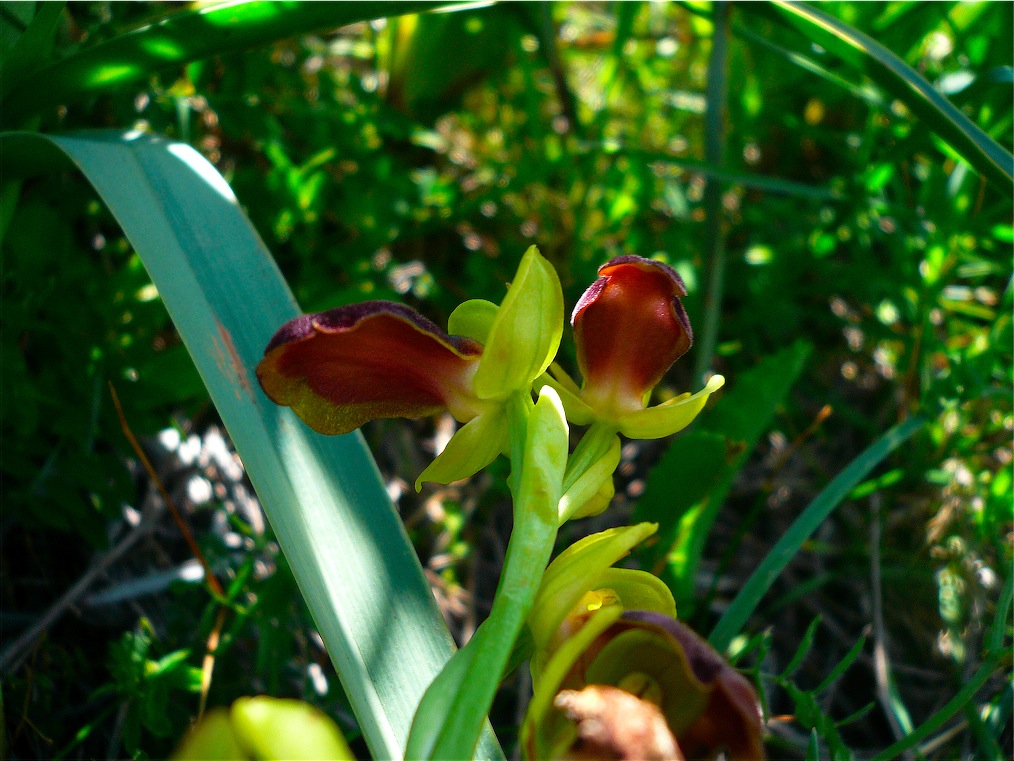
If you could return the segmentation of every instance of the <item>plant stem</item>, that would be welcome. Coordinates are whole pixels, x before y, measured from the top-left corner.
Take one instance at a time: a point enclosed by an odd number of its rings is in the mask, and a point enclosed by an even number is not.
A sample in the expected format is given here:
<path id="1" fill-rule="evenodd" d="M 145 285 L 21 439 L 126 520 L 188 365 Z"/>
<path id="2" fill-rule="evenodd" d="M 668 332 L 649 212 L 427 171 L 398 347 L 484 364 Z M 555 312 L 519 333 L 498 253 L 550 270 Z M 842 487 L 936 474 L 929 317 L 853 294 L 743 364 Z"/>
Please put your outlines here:
<path id="1" fill-rule="evenodd" d="M 704 306 L 704 319 L 693 376 L 701 383 L 711 367 L 715 350 L 724 284 L 725 254 L 722 221 L 722 187 L 717 178 L 713 177 L 706 184 L 703 201 L 706 216 L 705 249 L 710 268 Z M 724 165 L 724 113 L 728 87 L 727 78 L 727 58 L 729 27 L 728 3 L 724 0 L 713 2 L 713 34 L 706 89 L 705 140 L 705 163 L 720 168 Z"/>
<path id="2" fill-rule="evenodd" d="M 507 402 L 515 517 L 501 578 L 490 615 L 463 649 L 459 650 L 427 690 L 418 709 L 408 743 L 407 758 L 471 758 L 486 717 L 518 636 L 531 609 L 555 542 L 557 527 L 557 510 L 567 458 L 568 432 L 563 414 L 544 395 L 532 410 L 530 396 L 526 390 L 513 395 Z M 515 440 L 519 432 L 526 434 L 523 443 Z"/>

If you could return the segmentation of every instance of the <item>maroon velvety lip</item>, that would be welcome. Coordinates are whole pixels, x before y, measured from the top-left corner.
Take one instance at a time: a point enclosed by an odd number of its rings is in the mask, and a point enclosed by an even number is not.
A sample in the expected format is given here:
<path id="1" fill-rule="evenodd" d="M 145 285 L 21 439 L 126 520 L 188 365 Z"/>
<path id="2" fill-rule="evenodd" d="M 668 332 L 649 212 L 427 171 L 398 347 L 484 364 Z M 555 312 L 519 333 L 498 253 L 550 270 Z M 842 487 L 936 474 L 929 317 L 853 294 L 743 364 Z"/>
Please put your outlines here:
<path id="1" fill-rule="evenodd" d="M 288 406 L 315 431 L 327 434 L 348 433 L 371 419 L 397 417 L 423 417 L 447 408 L 462 422 L 478 414 L 478 402 L 471 390 L 471 379 L 484 347 L 473 339 L 450 336 L 412 309 L 387 301 L 371 301 L 295 318 L 283 326 L 269 342 L 263 359 L 258 365 L 257 376 L 266 395 L 279 405 Z"/>
<path id="2" fill-rule="evenodd" d="M 607 270 L 618 265 L 631 264 L 644 268 L 654 268 L 669 278 L 673 285 L 673 291 L 676 296 L 684 298 L 687 294 L 686 286 L 680 275 L 669 265 L 658 261 L 634 255 L 623 255 L 612 259 L 600 266 L 597 272 L 601 275 L 605 275 Z"/>
<path id="3" fill-rule="evenodd" d="M 680 644 L 697 679 L 705 684 L 710 684 L 722 668 L 727 667 L 725 663 L 713 648 L 702 638 L 686 626 L 668 616 L 657 612 L 632 610 L 624 612 L 620 621 L 630 621 L 650 624 L 662 629 Z"/>

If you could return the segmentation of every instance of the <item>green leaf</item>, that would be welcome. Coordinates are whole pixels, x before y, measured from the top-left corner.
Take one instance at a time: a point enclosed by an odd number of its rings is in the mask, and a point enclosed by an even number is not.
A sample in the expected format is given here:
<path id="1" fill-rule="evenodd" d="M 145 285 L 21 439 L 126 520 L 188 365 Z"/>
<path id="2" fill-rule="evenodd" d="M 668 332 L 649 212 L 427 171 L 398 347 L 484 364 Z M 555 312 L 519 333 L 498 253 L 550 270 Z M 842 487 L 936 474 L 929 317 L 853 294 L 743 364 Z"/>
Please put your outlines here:
<path id="1" fill-rule="evenodd" d="M 673 590 L 682 617 L 690 616 L 695 602 L 694 583 L 709 533 L 737 473 L 749 456 L 803 369 L 813 347 L 803 341 L 768 358 L 730 384 L 732 389 L 700 418 L 694 431 L 675 440 L 648 477 L 644 493 L 635 508 L 634 520 L 658 522 L 660 539 L 644 556 L 648 567 L 655 567 L 668 557 L 664 577 Z"/>
<path id="2" fill-rule="evenodd" d="M 791 682 L 787 681 L 781 683 L 793 702 L 796 721 L 805 728 L 811 728 L 819 738 L 823 740 L 829 750 L 832 761 L 854 761 L 854 756 L 850 749 L 845 745 L 837 730 L 835 723 L 828 715 L 824 713 L 813 692 L 801 690 Z M 813 745 L 811 740 L 811 750 Z"/>
<path id="3" fill-rule="evenodd" d="M 35 174 L 48 169 L 67 168 L 69 158 L 93 184 L 140 255 L 200 373 L 244 463 L 342 681 L 374 758 L 402 757 L 411 719 L 420 696 L 452 653 L 452 643 L 419 564 L 360 434 L 324 438 L 308 429 L 291 412 L 268 401 L 256 384 L 254 369 L 275 329 L 299 311 L 273 260 L 219 173 L 192 148 L 145 135 L 102 132 L 56 137 L 22 133 L 0 135 L 1 168 L 8 174 Z M 486 735 L 479 755 L 503 757 L 491 735 Z"/>
<path id="4" fill-rule="evenodd" d="M 823 692 L 832 686 L 837 679 L 857 660 L 865 647 L 866 641 L 866 637 L 861 637 L 852 647 L 850 650 L 834 668 L 829 672 L 813 692 L 818 694 Z"/>
<path id="5" fill-rule="evenodd" d="M 5 51 L 0 68 L 0 100 L 5 99 L 14 86 L 22 82 L 37 69 L 45 63 L 51 52 L 57 27 L 65 6 L 63 2 L 38 3 L 37 12 L 25 31 L 17 40 L 9 51 Z"/>
<path id="6" fill-rule="evenodd" d="M 811 622 L 801 640 L 794 655 L 780 676 L 783 679 L 788 679 L 797 671 L 809 653 L 813 643 L 817 630 L 822 622 L 819 616 Z"/>
<path id="7" fill-rule="evenodd" d="M 1014 157 L 943 96 L 920 74 L 894 53 L 872 38 L 820 10 L 799 2 L 774 0 L 770 3 L 744 3 L 736 6 L 747 13 L 758 13 L 771 17 L 801 33 L 812 44 L 817 44 L 858 70 L 901 101 L 933 131 L 946 142 L 973 167 L 1010 196 L 1014 190 Z"/>
<path id="8" fill-rule="evenodd" d="M 155 72 L 177 68 L 184 63 L 253 47 L 318 29 L 331 29 L 361 21 L 422 11 L 455 4 L 453 0 L 439 4 L 417 1 L 342 3 L 268 2 L 264 1 L 242 2 L 224 0 L 176 12 L 74 53 L 34 73 L 31 77 L 15 85 L 3 100 L 4 121 L 21 119 L 55 105 L 82 99 L 107 89 L 145 81 Z"/>
<path id="9" fill-rule="evenodd" d="M 744 626 L 764 595 L 782 571 L 796 555 L 803 544 L 828 516 L 843 502 L 850 491 L 893 451 L 923 426 L 923 420 L 912 418 L 892 428 L 859 455 L 812 501 L 768 554 L 741 589 L 712 631 L 709 640 L 718 651 L 725 651 L 736 635 Z"/>

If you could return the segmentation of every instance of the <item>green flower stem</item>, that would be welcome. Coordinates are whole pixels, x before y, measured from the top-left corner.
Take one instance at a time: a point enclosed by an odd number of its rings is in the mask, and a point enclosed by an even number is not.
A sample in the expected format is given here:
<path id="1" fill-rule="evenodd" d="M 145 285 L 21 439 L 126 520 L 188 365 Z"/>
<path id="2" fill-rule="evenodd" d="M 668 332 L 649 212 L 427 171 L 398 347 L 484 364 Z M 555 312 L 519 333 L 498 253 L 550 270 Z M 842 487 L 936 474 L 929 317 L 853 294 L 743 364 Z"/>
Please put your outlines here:
<path id="1" fill-rule="evenodd" d="M 460 650 L 428 689 L 419 709 L 408 744 L 407 758 L 458 759 L 471 758 L 512 649 L 531 609 L 555 543 L 557 526 L 557 509 L 567 457 L 568 435 L 562 408 L 552 392 L 545 394 L 533 409 L 528 391 L 510 396 L 507 406 L 510 446 L 514 463 L 515 521 L 505 559 L 505 564 L 491 613 L 466 646 Z M 518 447 L 518 434 L 525 432 L 524 445 Z"/>

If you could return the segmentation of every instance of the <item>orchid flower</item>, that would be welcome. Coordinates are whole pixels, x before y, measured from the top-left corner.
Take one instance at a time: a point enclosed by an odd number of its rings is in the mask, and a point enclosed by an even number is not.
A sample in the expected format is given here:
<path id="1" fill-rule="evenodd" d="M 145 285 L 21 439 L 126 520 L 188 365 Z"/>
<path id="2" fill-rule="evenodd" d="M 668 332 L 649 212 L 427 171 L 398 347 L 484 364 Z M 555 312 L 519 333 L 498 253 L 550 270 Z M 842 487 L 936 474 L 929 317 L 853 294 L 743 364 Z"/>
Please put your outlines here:
<path id="1" fill-rule="evenodd" d="M 467 301 L 452 314 L 449 327 L 463 334 L 450 335 L 407 306 L 381 301 L 369 301 L 297 318 L 285 324 L 271 339 L 256 373 L 264 392 L 279 405 L 288 406 L 316 432 L 335 435 L 349 433 L 373 418 L 424 417 L 446 409 L 463 425 L 440 454 L 419 477 L 417 487 L 424 481 L 447 483 L 470 476 L 494 460 L 508 445 L 506 405 L 513 393 L 530 393 L 533 380 L 543 374 L 556 354 L 562 333 L 563 309 L 562 289 L 554 270 L 533 245 L 524 256 L 509 292 L 499 307 L 483 301 Z"/>
<path id="2" fill-rule="evenodd" d="M 585 383 L 580 387 L 556 364 L 540 381 L 553 386 L 559 392 L 571 423 L 582 425 L 598 422 L 610 425 L 630 438 L 652 439 L 668 436 L 686 427 L 703 408 L 709 396 L 725 383 L 721 375 L 712 376 L 705 388 L 693 395 L 686 393 L 657 406 L 646 408 L 645 403 L 651 392 L 674 362 L 690 348 L 693 340 L 692 327 L 680 300 L 687 293 L 681 277 L 667 264 L 636 256 L 619 256 L 599 267 L 599 278 L 587 289 L 575 308 L 572 317 L 579 367 Z"/>
<path id="3" fill-rule="evenodd" d="M 565 550 L 548 566 L 528 620 L 535 648 L 531 663 L 534 693 L 522 730 L 522 745 L 529 759 L 614 758 L 712 759 L 724 750 L 733 761 L 759 761 L 763 756 L 759 702 L 751 685 L 696 634 L 675 619 L 675 605 L 667 587 L 647 572 L 610 567 L 658 528 L 646 523 L 593 534 Z"/>
<path id="4" fill-rule="evenodd" d="M 586 729 L 605 714 L 641 717 L 661 755 L 676 758 L 682 750 L 729 751 L 734 759 L 761 759 L 750 685 L 676 620 L 672 593 L 654 575 L 611 567 L 657 527 L 653 523 L 612 530 L 579 541 L 547 567 L 558 528 L 564 521 L 601 512 L 613 497 L 612 475 L 620 460 L 619 432 L 634 438 L 664 437 L 687 426 L 724 379 L 716 375 L 701 392 L 646 409 L 651 391 L 692 342 L 692 330 L 679 298 L 687 293 L 678 275 L 664 264 L 629 255 L 606 262 L 572 316 L 583 387 L 552 363 L 562 338 L 563 294 L 556 272 L 533 245 L 526 253 L 502 304 L 468 300 L 451 313 L 446 332 L 407 306 L 375 300 L 294 319 L 282 327 L 268 344 L 256 374 L 266 394 L 322 434 L 346 434 L 375 418 L 423 417 L 445 409 L 463 425 L 417 480 L 445 483 L 469 477 L 504 452 L 511 458 L 515 519 L 500 586 L 489 617 L 428 688 L 419 705 L 406 748 L 413 757 L 462 757 L 470 755 L 517 636 L 526 620 L 535 645 L 532 667 L 535 694 L 521 735 L 530 758 L 570 757 L 579 737 L 595 754 L 625 742 L 623 734 L 589 735 Z M 569 422 L 590 426 L 568 458 Z M 713 734 L 712 723 L 733 715 L 736 729 Z M 626 744 L 627 756 L 641 752 Z"/>

